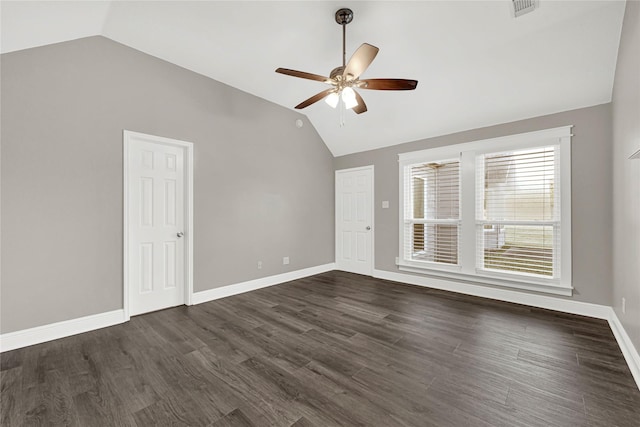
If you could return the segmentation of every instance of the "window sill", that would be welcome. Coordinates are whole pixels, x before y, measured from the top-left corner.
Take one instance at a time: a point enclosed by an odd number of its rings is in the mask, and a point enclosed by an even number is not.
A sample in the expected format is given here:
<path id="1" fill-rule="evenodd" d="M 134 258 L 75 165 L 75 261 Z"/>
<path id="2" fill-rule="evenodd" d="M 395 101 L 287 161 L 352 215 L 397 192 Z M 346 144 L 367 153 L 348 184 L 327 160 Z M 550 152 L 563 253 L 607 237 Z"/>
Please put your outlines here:
<path id="1" fill-rule="evenodd" d="M 481 274 L 468 274 L 457 271 L 445 270 L 439 270 L 425 267 L 406 264 L 398 264 L 399 270 L 412 273 L 417 273 L 426 276 L 431 276 L 439 278 L 445 278 L 463 281 L 479 285 L 487 285 L 545 293 L 566 296 L 572 296 L 573 287 L 554 282 L 545 283 L 513 279 L 504 279 Z"/>

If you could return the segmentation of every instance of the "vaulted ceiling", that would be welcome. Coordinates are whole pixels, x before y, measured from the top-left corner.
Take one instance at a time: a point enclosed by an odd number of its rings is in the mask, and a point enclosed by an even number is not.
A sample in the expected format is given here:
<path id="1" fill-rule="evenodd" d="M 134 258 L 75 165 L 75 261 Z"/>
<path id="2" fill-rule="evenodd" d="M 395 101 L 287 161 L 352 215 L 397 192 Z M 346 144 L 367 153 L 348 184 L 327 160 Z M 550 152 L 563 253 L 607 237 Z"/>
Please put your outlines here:
<path id="1" fill-rule="evenodd" d="M 370 111 L 358 116 L 347 110 L 345 126 L 340 126 L 339 113 L 321 101 L 301 111 L 306 114 L 333 154 L 337 156 L 444 134 L 603 103 L 611 100 L 616 61 L 625 5 L 624 1 L 564 1 L 540 0 L 538 10 L 514 19 L 510 0 L 476 1 L 281 1 L 232 2 L 228 1 L 88 1 L 49 2 L 27 1 L 1 3 L 1 49 L 3 53 L 95 35 L 101 35 L 289 108 L 327 87 L 322 83 L 275 74 L 274 70 L 280 66 L 325 75 L 341 63 L 341 27 L 333 20 L 336 9 L 349 6 L 354 12 L 354 20 L 347 28 L 347 57 L 364 41 L 380 48 L 380 52 L 362 78 L 412 78 L 420 81 L 415 92 L 361 91 Z"/>

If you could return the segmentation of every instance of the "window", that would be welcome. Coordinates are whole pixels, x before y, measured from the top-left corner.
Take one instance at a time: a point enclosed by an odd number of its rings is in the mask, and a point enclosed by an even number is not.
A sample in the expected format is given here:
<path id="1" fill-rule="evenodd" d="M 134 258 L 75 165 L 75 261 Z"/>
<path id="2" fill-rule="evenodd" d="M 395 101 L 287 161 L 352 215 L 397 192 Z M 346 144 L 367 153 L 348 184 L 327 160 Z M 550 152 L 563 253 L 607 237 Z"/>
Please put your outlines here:
<path id="1" fill-rule="evenodd" d="M 544 291 L 566 295 L 571 295 L 570 196 L 570 126 L 554 129 L 419 151 L 400 155 L 401 202 L 400 247 L 399 266 L 401 270 L 439 275 L 497 285 Z"/>
<path id="2" fill-rule="evenodd" d="M 409 246 L 406 251 L 408 257 L 412 260 L 457 265 L 458 261 L 458 236 L 460 224 L 459 203 L 459 160 L 455 159 L 446 161 L 422 163 L 409 166 L 407 173 L 409 181 L 410 194 L 407 200 L 410 204 L 407 208 L 408 219 L 405 223 L 404 231 Z"/>
<path id="3" fill-rule="evenodd" d="M 519 273 L 545 277 L 554 277 L 554 263 L 560 243 L 556 236 L 560 236 L 559 207 L 554 190 L 557 179 L 556 161 L 556 147 L 548 146 L 524 150 L 480 155 L 476 156 L 476 184 L 478 188 L 476 192 L 477 257 L 477 269 Z"/>

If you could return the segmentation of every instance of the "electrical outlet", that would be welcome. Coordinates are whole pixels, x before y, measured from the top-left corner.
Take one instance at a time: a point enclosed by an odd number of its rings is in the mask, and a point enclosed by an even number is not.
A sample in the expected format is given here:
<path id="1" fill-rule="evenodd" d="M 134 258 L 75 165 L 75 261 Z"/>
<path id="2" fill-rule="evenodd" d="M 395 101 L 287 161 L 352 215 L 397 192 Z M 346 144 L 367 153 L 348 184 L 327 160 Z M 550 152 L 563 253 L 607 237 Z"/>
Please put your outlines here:
<path id="1" fill-rule="evenodd" d="M 623 296 L 621 302 L 622 309 L 622 313 L 625 314 L 626 314 L 626 300 Z"/>
<path id="2" fill-rule="evenodd" d="M 398 265 L 399 263 L 399 257 L 396 257 L 395 260 L 395 264 Z"/>
<path id="3" fill-rule="evenodd" d="M 289 257 L 283 257 L 283 265 L 288 265 L 290 262 Z"/>
<path id="4" fill-rule="evenodd" d="M 262 269 L 262 261 L 258 261 L 257 263 L 257 267 L 258 269 Z"/>

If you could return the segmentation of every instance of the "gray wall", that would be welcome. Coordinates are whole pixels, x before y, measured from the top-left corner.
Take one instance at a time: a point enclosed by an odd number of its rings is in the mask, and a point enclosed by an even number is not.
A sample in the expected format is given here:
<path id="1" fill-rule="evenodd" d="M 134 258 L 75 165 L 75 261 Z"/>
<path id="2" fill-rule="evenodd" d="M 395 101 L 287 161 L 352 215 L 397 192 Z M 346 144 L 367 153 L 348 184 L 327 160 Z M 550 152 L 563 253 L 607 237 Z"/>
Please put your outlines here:
<path id="1" fill-rule="evenodd" d="M 122 172 L 122 129 L 195 142 L 194 221 L 195 231 L 194 288 L 199 291 L 334 261 L 333 168 L 331 154 L 304 116 L 197 74 L 98 36 L 79 40 L 6 54 L 1 57 L 2 218 L 1 329 L 3 333 L 122 308 Z M 300 117 L 306 125 L 298 130 L 293 123 Z M 291 265 L 282 266 L 282 256 L 290 256 Z M 263 260 L 263 270 L 256 270 L 257 260 Z"/>
<path id="2" fill-rule="evenodd" d="M 626 8 L 617 63 L 613 95 L 613 170 L 614 174 L 613 191 L 614 198 L 613 283 L 613 305 L 618 316 L 638 351 L 640 351 L 640 160 L 628 160 L 629 156 L 640 148 L 640 2 L 628 0 Z M 621 301 L 622 297 L 626 298 L 626 314 L 622 314 Z"/>
<path id="3" fill-rule="evenodd" d="M 611 104 L 597 106 L 545 116 L 438 137 L 336 158 L 334 162 L 336 170 L 372 164 L 375 165 L 375 269 L 398 272 L 395 259 L 398 255 L 399 220 L 398 205 L 398 154 L 418 150 L 574 124 L 572 143 L 572 242 L 574 300 L 611 305 L 612 260 L 611 256 L 612 240 L 611 233 L 612 221 Z M 381 202 L 387 200 L 391 203 L 388 209 L 381 209 Z"/>

